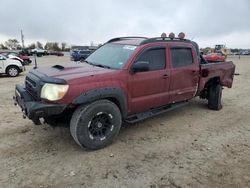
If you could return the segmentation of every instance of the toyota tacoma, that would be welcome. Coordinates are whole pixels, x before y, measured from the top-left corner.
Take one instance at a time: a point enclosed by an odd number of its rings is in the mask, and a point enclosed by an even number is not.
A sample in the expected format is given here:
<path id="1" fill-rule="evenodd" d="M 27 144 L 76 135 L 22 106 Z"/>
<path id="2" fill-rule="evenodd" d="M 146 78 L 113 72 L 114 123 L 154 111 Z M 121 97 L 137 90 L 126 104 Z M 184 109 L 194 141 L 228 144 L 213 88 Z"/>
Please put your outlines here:
<path id="1" fill-rule="evenodd" d="M 153 38 L 135 37 L 123 37 L 111 39 L 89 56 L 84 62 L 80 63 L 59 64 L 48 68 L 40 68 L 31 70 L 26 77 L 24 85 L 16 85 L 14 100 L 20 106 L 24 116 L 29 118 L 36 124 L 44 122 L 53 126 L 60 126 L 65 124 L 70 127 L 71 134 L 76 143 L 83 147 L 90 149 L 100 149 L 110 144 L 118 134 L 123 121 L 133 123 L 182 106 L 193 98 L 198 96 L 208 101 L 208 108 L 214 110 L 220 110 L 222 107 L 222 88 L 225 87 L 231 88 L 232 86 L 235 69 L 235 65 L 228 61 L 216 63 L 208 63 L 200 54 L 198 45 L 193 41 L 184 38 L 184 33 L 180 33 L 176 38 L 172 32 L 167 38 L 165 33 L 160 37 Z"/>

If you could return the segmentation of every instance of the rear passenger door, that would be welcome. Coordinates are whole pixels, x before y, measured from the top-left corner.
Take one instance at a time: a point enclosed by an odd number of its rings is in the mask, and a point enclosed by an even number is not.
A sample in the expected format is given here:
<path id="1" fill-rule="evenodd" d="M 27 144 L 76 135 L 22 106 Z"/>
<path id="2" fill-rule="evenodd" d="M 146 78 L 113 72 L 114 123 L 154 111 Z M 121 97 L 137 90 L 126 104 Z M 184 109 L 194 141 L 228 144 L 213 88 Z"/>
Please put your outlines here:
<path id="1" fill-rule="evenodd" d="M 193 98 L 195 95 L 198 87 L 199 75 L 199 66 L 194 48 L 185 46 L 170 46 L 169 52 L 170 54 L 171 68 L 170 89 L 170 97 L 172 102 L 177 102 L 187 100 Z"/>
<path id="2" fill-rule="evenodd" d="M 150 47 L 145 49 L 137 55 L 135 62 L 140 61 L 144 61 L 149 62 L 149 70 L 142 72 L 137 72 L 134 74 L 130 75 L 130 79 L 129 85 L 131 96 L 131 110 L 133 113 L 148 110 L 155 107 L 161 106 L 168 103 L 169 99 L 168 90 L 170 82 L 169 77 L 170 72 L 167 68 L 166 59 L 167 61 L 166 54 L 166 46 L 159 47 L 161 46 L 157 46 L 155 47 Z"/>

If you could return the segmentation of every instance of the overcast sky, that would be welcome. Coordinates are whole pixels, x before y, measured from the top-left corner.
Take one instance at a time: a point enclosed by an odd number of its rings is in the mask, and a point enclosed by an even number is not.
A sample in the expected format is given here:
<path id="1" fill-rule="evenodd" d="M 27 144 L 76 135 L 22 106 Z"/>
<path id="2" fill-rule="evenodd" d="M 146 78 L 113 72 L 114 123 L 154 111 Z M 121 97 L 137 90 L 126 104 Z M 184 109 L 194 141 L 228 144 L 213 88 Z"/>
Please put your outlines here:
<path id="1" fill-rule="evenodd" d="M 150 37 L 159 36 L 163 32 L 169 33 L 173 32 L 177 34 L 182 31 L 186 33 L 187 38 L 197 41 L 201 47 L 212 46 L 216 44 L 225 44 L 229 47 L 246 48 L 250 48 L 250 0 L 149 0 L 67 0 L 1 0 L 0 23 L 0 43 L 4 43 L 9 38 L 17 38 L 20 42 L 20 31 L 22 28 L 25 38 L 25 45 L 35 41 L 47 41 L 66 42 L 70 44 L 84 45 L 85 44 L 89 45 L 92 40 L 95 43 L 102 43 L 113 37 L 122 36 L 145 36 Z"/>

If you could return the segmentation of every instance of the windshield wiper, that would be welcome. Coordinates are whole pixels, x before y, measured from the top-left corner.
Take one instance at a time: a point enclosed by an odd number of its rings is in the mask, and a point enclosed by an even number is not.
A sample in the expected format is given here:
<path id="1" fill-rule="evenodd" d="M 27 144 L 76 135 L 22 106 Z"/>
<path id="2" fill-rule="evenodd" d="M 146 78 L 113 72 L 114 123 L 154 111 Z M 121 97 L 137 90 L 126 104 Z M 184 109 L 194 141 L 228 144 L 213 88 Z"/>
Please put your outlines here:
<path id="1" fill-rule="evenodd" d="M 85 60 L 81 62 L 84 62 L 91 65 L 100 67 L 104 68 L 111 69 L 111 67 L 107 65 L 97 64 L 90 62 L 86 60 Z"/>
<path id="2" fill-rule="evenodd" d="M 92 64 L 86 60 L 84 60 L 80 62 L 84 62 L 88 64 Z"/>
<path id="3" fill-rule="evenodd" d="M 104 68 L 111 69 L 111 67 L 107 65 L 97 64 L 92 63 L 91 65 L 92 65 Z"/>

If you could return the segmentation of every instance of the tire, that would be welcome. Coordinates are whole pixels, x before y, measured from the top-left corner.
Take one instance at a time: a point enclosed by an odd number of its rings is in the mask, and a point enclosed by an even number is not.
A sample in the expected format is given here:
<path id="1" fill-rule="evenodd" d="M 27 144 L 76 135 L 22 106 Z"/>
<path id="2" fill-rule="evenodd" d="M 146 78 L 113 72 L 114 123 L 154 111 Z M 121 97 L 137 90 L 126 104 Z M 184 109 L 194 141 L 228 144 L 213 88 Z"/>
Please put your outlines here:
<path id="1" fill-rule="evenodd" d="M 27 65 L 29 65 L 31 62 L 28 60 L 24 60 L 24 64 Z"/>
<path id="2" fill-rule="evenodd" d="M 222 100 L 222 86 L 218 84 L 213 84 L 215 85 L 210 86 L 208 93 L 208 108 L 214 110 L 218 110 L 222 109 L 221 98 Z"/>
<path id="3" fill-rule="evenodd" d="M 7 75 L 11 77 L 17 77 L 19 75 L 20 71 L 20 69 L 16 66 L 9 66 L 6 71 Z"/>
<path id="4" fill-rule="evenodd" d="M 118 134 L 120 130 L 122 122 L 121 113 L 118 107 L 112 102 L 108 100 L 101 100 L 93 102 L 87 105 L 82 105 L 77 108 L 73 114 L 70 124 L 70 131 L 72 136 L 77 143 L 81 146 L 86 148 L 92 150 L 100 149 L 112 143 L 114 139 Z"/>
<path id="5" fill-rule="evenodd" d="M 39 119 L 32 119 L 33 124 L 37 125 L 41 125 L 41 123 Z"/>
<path id="6" fill-rule="evenodd" d="M 80 62 L 84 62 L 85 60 L 85 58 L 81 58 L 80 61 Z"/>

